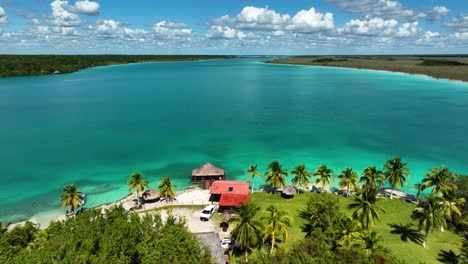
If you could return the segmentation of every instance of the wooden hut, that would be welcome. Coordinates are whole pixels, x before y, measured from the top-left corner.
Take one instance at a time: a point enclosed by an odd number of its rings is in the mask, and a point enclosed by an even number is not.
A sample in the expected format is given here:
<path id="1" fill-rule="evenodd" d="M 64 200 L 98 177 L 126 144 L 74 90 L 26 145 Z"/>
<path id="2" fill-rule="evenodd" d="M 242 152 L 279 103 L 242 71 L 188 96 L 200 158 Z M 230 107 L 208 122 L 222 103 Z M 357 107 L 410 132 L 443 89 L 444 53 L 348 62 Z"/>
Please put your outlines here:
<path id="1" fill-rule="evenodd" d="M 224 170 L 216 167 L 210 163 L 208 162 L 201 167 L 193 170 L 192 172 L 191 181 L 193 183 L 204 183 L 204 187 L 205 189 L 209 189 L 210 188 L 213 181 L 220 180 L 225 180 L 225 177 Z"/>
<path id="2" fill-rule="evenodd" d="M 145 200 L 145 202 L 150 202 L 148 203 L 159 201 L 160 197 L 160 193 L 152 189 L 151 189 L 144 191 L 143 195 L 142 195 Z"/>
<path id="3" fill-rule="evenodd" d="M 292 186 L 286 186 L 282 191 L 282 196 L 286 198 L 292 198 L 296 193 L 296 189 Z"/>

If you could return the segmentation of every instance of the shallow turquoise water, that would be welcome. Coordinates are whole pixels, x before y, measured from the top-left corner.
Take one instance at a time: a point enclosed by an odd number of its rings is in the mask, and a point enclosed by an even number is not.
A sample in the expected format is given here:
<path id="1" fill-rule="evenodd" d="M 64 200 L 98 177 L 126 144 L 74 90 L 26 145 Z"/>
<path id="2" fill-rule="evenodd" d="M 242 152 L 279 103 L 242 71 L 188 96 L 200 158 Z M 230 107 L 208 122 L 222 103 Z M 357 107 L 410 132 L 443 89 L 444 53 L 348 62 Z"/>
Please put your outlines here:
<path id="1" fill-rule="evenodd" d="M 88 206 L 115 200 L 129 193 L 126 182 L 132 172 L 141 171 L 155 189 L 161 177 L 171 176 L 180 189 L 188 185 L 192 169 L 208 161 L 225 169 L 228 179 L 246 179 L 243 172 L 249 164 L 257 164 L 263 169 L 270 161 L 277 159 L 289 169 L 303 162 L 312 170 L 324 162 L 338 172 L 348 165 L 360 171 L 369 165 L 380 165 L 396 154 L 409 162 L 412 184 L 419 181 L 428 168 L 444 164 L 458 173 L 468 173 L 468 84 L 402 74 L 348 69 L 274 65 L 265 64 L 249 59 L 173 63 L 154 63 L 101 67 L 65 75 L 0 79 L 0 164 L 2 173 L 0 177 L 0 221 L 15 220 L 29 217 L 37 213 L 60 207 L 58 197 L 63 184 L 74 182 L 81 187 L 88 196 Z"/>

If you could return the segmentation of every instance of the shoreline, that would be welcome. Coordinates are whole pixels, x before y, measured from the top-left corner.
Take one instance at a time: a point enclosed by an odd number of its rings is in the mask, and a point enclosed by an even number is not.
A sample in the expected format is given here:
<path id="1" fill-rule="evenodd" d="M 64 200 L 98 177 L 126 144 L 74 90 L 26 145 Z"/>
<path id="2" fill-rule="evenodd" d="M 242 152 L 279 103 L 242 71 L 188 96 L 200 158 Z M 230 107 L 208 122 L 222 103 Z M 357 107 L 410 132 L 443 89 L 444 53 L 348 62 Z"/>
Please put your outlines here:
<path id="1" fill-rule="evenodd" d="M 176 192 L 175 200 L 171 202 L 161 201 L 144 204 L 142 208 L 133 211 L 139 214 L 147 212 L 160 208 L 171 206 L 203 205 L 209 204 L 207 197 L 203 197 L 204 192 L 208 193 L 208 190 L 204 190 L 198 187 L 189 187 Z M 59 209 L 44 211 L 38 213 L 25 220 L 11 222 L 8 226 L 8 230 L 18 226 L 24 225 L 28 221 L 34 224 L 38 224 L 40 229 L 44 229 L 48 227 L 52 221 L 62 221 L 66 219 L 65 209 L 60 207 Z M 85 203 L 85 207 L 87 210 L 96 209 L 100 209 L 103 214 L 106 210 L 115 206 L 123 206 L 127 211 L 128 204 L 132 204 L 134 199 L 136 199 L 136 192 L 132 192 L 117 200 L 101 204 L 87 208 Z M 128 210 L 134 209 L 131 206 Z"/>
<path id="2" fill-rule="evenodd" d="M 160 201 L 143 204 L 142 208 L 134 210 L 137 214 L 142 214 L 157 210 L 163 210 L 168 207 L 179 207 L 184 208 L 188 206 L 201 206 L 209 204 L 209 190 L 205 190 L 199 187 L 189 187 L 176 192 L 175 199 L 171 202 L 158 200 Z M 39 225 L 39 229 L 44 229 L 48 227 L 51 222 L 62 221 L 67 219 L 63 208 L 55 210 L 40 212 L 25 220 L 10 223 L 7 228 L 9 230 L 17 226 L 21 226 L 28 222 Z M 86 208 L 87 210 L 98 209 L 104 214 L 106 210 L 116 206 L 122 206 L 126 210 L 132 211 L 134 203 L 133 200 L 136 199 L 136 192 L 128 194 L 120 199 L 88 208 Z M 394 199 L 400 199 L 405 200 L 409 197 L 413 197 L 415 200 L 415 195 L 411 193 L 393 189 Z M 380 194 L 384 196 L 389 196 L 390 190 L 389 188 L 382 187 L 380 190 Z M 331 186 L 327 186 L 323 189 L 328 193 L 334 193 Z M 262 192 L 264 191 L 258 190 L 254 192 Z"/>
<path id="3" fill-rule="evenodd" d="M 433 80 L 437 80 L 448 81 L 463 84 L 468 84 L 468 80 L 456 79 L 457 78 L 442 77 L 434 76 L 427 73 L 418 73 L 406 71 L 401 71 L 390 69 L 384 69 L 374 68 L 362 66 L 332 65 L 324 64 L 310 64 L 298 62 L 290 62 L 286 60 L 273 60 L 261 61 L 262 63 L 267 64 L 276 65 L 299 66 L 313 67 L 330 68 L 346 69 L 374 71 L 379 72 L 403 74 L 413 76 L 429 78 Z"/>
<path id="4" fill-rule="evenodd" d="M 55 61 L 47 61 L 46 55 L 0 55 L 0 63 L 4 57 L 9 57 L 22 56 L 30 58 L 33 60 L 38 60 L 40 66 L 44 65 L 44 67 L 52 63 L 53 72 L 36 72 L 24 74 L 17 74 L 9 72 L 4 73 L 0 73 L 0 80 L 3 78 L 32 77 L 61 75 L 74 73 L 93 68 L 102 67 L 125 65 L 147 63 L 172 62 L 190 62 L 207 61 L 217 59 L 231 59 L 236 57 L 234 56 L 224 55 L 226 56 L 218 55 L 111 55 L 114 59 L 119 58 L 123 61 L 119 61 L 110 59 L 106 60 L 104 57 L 109 55 L 50 55 L 50 57 L 64 58 L 67 57 L 76 57 L 78 60 L 73 63 L 66 63 L 56 65 Z M 83 67 L 78 67 L 79 60 L 80 59 L 88 59 L 98 58 L 102 58 L 102 62 L 90 62 L 91 65 Z M 29 61 L 24 59 L 16 65 L 21 71 L 22 63 L 26 63 Z M 143 57 L 147 56 L 147 59 L 143 58 L 139 58 L 139 56 Z"/>

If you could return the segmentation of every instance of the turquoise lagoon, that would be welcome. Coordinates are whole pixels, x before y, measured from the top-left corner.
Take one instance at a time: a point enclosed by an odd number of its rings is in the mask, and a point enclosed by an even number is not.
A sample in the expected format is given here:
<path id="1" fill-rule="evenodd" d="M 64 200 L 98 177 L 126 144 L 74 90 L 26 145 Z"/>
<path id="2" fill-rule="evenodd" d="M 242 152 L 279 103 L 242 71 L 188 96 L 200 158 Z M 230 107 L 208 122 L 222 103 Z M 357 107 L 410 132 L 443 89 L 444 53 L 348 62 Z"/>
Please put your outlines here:
<path id="1" fill-rule="evenodd" d="M 64 184 L 75 182 L 88 196 L 88 206 L 114 201 L 129 193 L 126 182 L 132 172 L 143 172 L 154 189 L 162 177 L 171 176 L 180 190 L 189 185 L 191 170 L 209 161 L 225 169 L 228 179 L 245 179 L 244 172 L 249 164 L 257 164 L 263 170 L 269 162 L 276 159 L 290 170 L 296 165 L 304 162 L 311 171 L 323 162 L 333 168 L 336 174 L 348 165 L 359 171 L 370 165 L 381 167 L 386 160 L 396 155 L 409 162 L 411 185 L 420 180 L 428 168 L 444 164 L 457 173 L 468 173 L 468 84 L 395 73 L 349 69 L 265 64 L 253 59 L 234 59 L 191 62 L 135 64 L 94 68 L 71 74 L 36 77 L 0 78 L 0 221 L 10 221 L 22 219 L 53 210 L 61 210 L 58 197 Z"/>

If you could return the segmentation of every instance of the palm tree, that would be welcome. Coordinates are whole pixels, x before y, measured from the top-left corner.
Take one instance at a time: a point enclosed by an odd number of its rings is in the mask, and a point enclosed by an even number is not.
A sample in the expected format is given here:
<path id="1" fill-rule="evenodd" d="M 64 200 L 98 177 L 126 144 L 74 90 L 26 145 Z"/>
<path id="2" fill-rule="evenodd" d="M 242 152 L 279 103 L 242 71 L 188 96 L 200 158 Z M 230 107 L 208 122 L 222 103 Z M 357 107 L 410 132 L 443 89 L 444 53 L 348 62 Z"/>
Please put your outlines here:
<path id="1" fill-rule="evenodd" d="M 370 187 L 375 187 L 375 188 L 383 186 L 384 182 L 384 175 L 381 171 L 377 170 L 375 166 L 369 166 L 364 170 L 362 175 L 360 179 L 360 182 L 364 182 L 363 187 L 363 188 Z"/>
<path id="2" fill-rule="evenodd" d="M 78 190 L 80 189 L 76 187 L 74 183 L 70 183 L 72 184 L 65 185 L 63 188 L 63 192 L 61 196 L 60 195 L 60 200 L 62 203 L 62 207 L 64 208 L 69 207 L 70 211 L 70 212 L 74 212 L 76 208 L 80 206 L 83 202 L 83 193 Z"/>
<path id="3" fill-rule="evenodd" d="M 176 194 L 174 190 L 177 186 L 171 182 L 170 178 L 168 177 L 164 177 L 161 181 L 158 186 L 158 188 L 160 191 L 160 193 L 161 197 L 165 197 L 166 198 L 170 201 L 172 201 Z"/>
<path id="4" fill-rule="evenodd" d="M 410 176 L 409 171 L 407 166 L 407 162 L 402 162 L 400 158 L 398 157 L 393 157 L 393 158 L 389 160 L 384 164 L 383 169 L 385 170 L 384 174 L 386 179 L 390 185 L 391 191 L 390 195 L 390 199 L 393 199 L 393 192 L 395 185 L 400 188 L 402 188 L 404 183 L 406 185 L 408 184 L 407 180 Z"/>
<path id="5" fill-rule="evenodd" d="M 284 242 L 288 240 L 288 234 L 287 227 L 291 226 L 293 221 L 286 211 L 281 210 L 280 211 L 276 205 L 270 205 L 265 212 L 265 215 L 260 218 L 266 223 L 264 234 L 264 240 L 270 237 L 271 241 L 271 247 L 270 254 L 274 253 L 273 252 L 276 241 L 276 236 L 280 236 Z"/>
<path id="6" fill-rule="evenodd" d="M 248 203 L 243 203 L 241 207 L 239 207 L 239 215 L 233 216 L 227 221 L 230 223 L 237 223 L 231 233 L 231 237 L 239 244 L 241 252 L 243 252 L 247 255 L 248 251 L 257 246 L 259 242 L 261 233 L 262 225 L 260 221 L 255 219 L 254 218 L 256 214 L 260 208 L 252 204 Z"/>
<path id="7" fill-rule="evenodd" d="M 273 186 L 275 190 L 281 187 L 282 186 L 286 185 L 286 181 L 285 177 L 287 176 L 287 169 L 283 169 L 279 163 L 279 162 L 275 160 L 268 165 L 266 169 L 267 171 L 265 174 L 266 178 L 265 182 L 272 185 Z"/>
<path id="8" fill-rule="evenodd" d="M 370 257 L 374 256 L 375 251 L 383 247 L 380 245 L 382 240 L 380 234 L 374 231 L 371 232 L 365 232 L 361 234 L 360 238 L 362 242 L 364 247 L 363 248 L 364 254 L 370 258 Z"/>
<path id="9" fill-rule="evenodd" d="M 356 190 L 359 186 L 358 177 L 358 173 L 352 171 L 352 168 L 346 167 L 338 176 L 338 178 L 342 180 L 339 183 L 339 187 L 342 188 L 347 188 L 347 196 L 350 196 L 350 190 Z"/>
<path id="10" fill-rule="evenodd" d="M 309 181 L 310 176 L 311 178 L 311 174 L 306 169 L 305 165 L 303 164 L 296 166 L 291 173 L 291 174 L 295 175 L 293 179 L 292 178 L 292 183 L 296 185 L 299 185 L 305 188 L 308 187 Z"/>
<path id="11" fill-rule="evenodd" d="M 338 242 L 338 246 L 348 248 L 357 246 L 359 242 L 362 228 L 362 225 L 357 221 L 348 218 L 347 217 L 346 222 L 341 231 L 341 237 Z"/>
<path id="12" fill-rule="evenodd" d="M 252 179 L 252 194 L 254 190 L 254 180 L 255 176 L 259 177 L 260 179 L 261 175 L 257 169 L 257 165 L 253 166 L 254 165 L 249 165 L 249 169 L 245 172 L 248 174 L 247 179 Z"/>
<path id="13" fill-rule="evenodd" d="M 450 182 L 454 177 L 452 173 L 446 167 L 442 165 L 440 168 L 431 168 L 429 172 L 425 174 L 423 180 L 421 181 L 425 184 L 426 188 L 433 187 L 434 187 L 431 192 L 432 193 L 440 193 L 448 189 L 452 189 L 454 185 Z"/>
<path id="14" fill-rule="evenodd" d="M 433 231 L 439 228 L 443 228 L 447 226 L 446 219 L 446 214 L 445 216 L 442 200 L 437 196 L 431 195 L 428 199 L 424 201 L 417 207 L 413 210 L 412 218 L 419 221 L 419 230 L 424 230 L 425 237 L 424 235 L 423 247 L 425 247 L 429 231 Z"/>
<path id="15" fill-rule="evenodd" d="M 368 187 L 363 189 L 360 195 L 354 197 L 354 201 L 348 205 L 348 208 L 355 209 L 354 214 L 353 212 L 352 218 L 360 221 L 363 227 L 367 229 L 369 226 L 373 226 L 375 220 L 380 221 L 380 217 L 377 211 L 378 209 L 385 213 L 384 209 L 380 208 L 381 207 L 376 206 L 377 199 L 377 195 L 379 191 L 376 187 Z"/>
<path id="16" fill-rule="evenodd" d="M 334 179 L 332 175 L 333 171 L 332 169 L 326 168 L 328 167 L 324 164 L 322 164 L 316 169 L 313 175 L 316 176 L 317 176 L 317 178 L 315 182 L 316 184 L 321 183 L 323 189 L 326 185 L 330 185 L 330 180 L 332 183 Z"/>
<path id="17" fill-rule="evenodd" d="M 421 193 L 422 192 L 423 192 L 426 186 L 422 183 L 417 183 L 415 184 L 414 184 L 412 188 L 413 190 L 417 190 L 417 193 L 416 198 L 419 205 L 419 200 Z"/>
<path id="18" fill-rule="evenodd" d="M 130 188 L 129 190 L 130 192 L 136 189 L 138 201 L 139 204 L 140 202 L 140 192 L 145 190 L 143 189 L 146 188 L 144 187 L 149 188 L 149 183 L 147 180 L 143 179 L 143 175 L 140 173 L 133 173 L 130 178 L 127 182 Z"/>
<path id="19" fill-rule="evenodd" d="M 462 197 L 457 197 L 457 190 L 456 192 L 457 187 L 455 185 L 450 189 L 446 189 L 443 193 L 438 195 L 441 199 L 442 206 L 445 214 L 448 219 L 452 219 L 452 213 L 459 215 L 457 216 L 461 216 L 461 211 L 458 207 L 459 205 L 463 205 L 465 203 L 465 199 Z"/>

